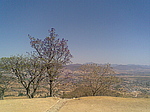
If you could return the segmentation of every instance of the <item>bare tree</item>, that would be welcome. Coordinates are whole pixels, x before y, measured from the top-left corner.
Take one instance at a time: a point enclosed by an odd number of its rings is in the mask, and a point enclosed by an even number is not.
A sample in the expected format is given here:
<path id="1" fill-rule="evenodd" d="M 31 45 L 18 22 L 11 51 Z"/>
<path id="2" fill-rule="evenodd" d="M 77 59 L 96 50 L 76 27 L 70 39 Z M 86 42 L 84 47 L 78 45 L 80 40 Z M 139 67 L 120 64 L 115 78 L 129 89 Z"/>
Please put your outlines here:
<path id="1" fill-rule="evenodd" d="M 84 74 L 83 77 L 82 87 L 83 85 L 85 89 L 86 88 L 86 90 L 84 90 L 84 93 L 87 89 L 88 94 L 89 95 L 94 95 L 92 96 L 101 95 L 105 95 L 108 90 L 112 88 L 112 85 L 118 82 L 119 81 L 117 77 L 113 76 L 114 72 L 110 66 L 110 64 L 102 65 L 101 66 L 96 64 L 84 64 L 86 65 L 82 65 L 80 69 L 81 69 L 81 73 Z"/>
<path id="2" fill-rule="evenodd" d="M 46 73 L 48 80 L 50 96 L 51 98 L 53 95 L 53 84 L 57 79 L 59 75 L 58 74 L 58 70 L 62 68 L 64 64 L 70 63 L 70 58 L 72 58 L 72 56 L 68 48 L 67 44 L 67 40 L 63 39 L 61 40 L 55 38 L 59 35 L 55 34 L 55 29 L 53 28 L 52 27 L 50 32 L 49 30 L 50 35 L 43 40 L 37 39 L 33 37 L 29 36 L 30 40 L 31 47 L 35 49 L 35 50 L 38 54 L 38 57 L 42 62 L 45 67 L 46 71 Z"/>
<path id="3" fill-rule="evenodd" d="M 3 100 L 5 93 L 5 91 L 9 88 L 10 84 L 13 80 L 13 78 L 8 76 L 3 76 L 1 72 L 0 74 L 0 100 Z"/>
<path id="4" fill-rule="evenodd" d="M 19 56 L 14 56 L 7 58 L 1 58 L 1 62 L 0 60 L 2 66 L 1 66 L 3 70 L 5 70 L 10 72 L 16 76 L 18 80 L 18 82 L 20 82 L 25 89 L 26 90 L 26 94 L 29 98 L 33 98 L 35 94 L 37 89 L 38 89 L 40 82 L 44 79 L 43 74 L 44 76 L 44 69 L 42 67 L 40 60 L 33 55 L 29 56 L 24 56 L 20 55 L 22 56 L 17 55 Z"/>

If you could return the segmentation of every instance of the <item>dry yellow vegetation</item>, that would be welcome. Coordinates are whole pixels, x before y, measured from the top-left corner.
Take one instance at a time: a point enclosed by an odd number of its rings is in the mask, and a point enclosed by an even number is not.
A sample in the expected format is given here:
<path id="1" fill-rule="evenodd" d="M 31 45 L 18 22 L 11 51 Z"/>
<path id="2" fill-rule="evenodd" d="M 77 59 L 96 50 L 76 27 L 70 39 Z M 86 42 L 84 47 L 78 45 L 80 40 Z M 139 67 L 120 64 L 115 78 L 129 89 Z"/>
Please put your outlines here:
<path id="1" fill-rule="evenodd" d="M 54 105 L 58 100 L 57 98 L 36 98 L 32 99 L 12 99 L 0 100 L 0 112 L 45 112 L 50 109 L 50 107 Z"/>
<path id="2" fill-rule="evenodd" d="M 146 98 L 128 98 L 110 97 L 100 96 L 96 96 L 94 97 L 85 97 L 67 100 L 56 98 L 43 98 L 25 99 L 10 99 L 0 100 L 0 112 L 51 112 L 51 111 L 52 110 L 56 110 L 52 112 L 150 112 L 150 99 Z M 62 105 L 61 102 L 65 104 Z M 61 104 L 60 106 L 58 105 Z"/>
<path id="3" fill-rule="evenodd" d="M 150 112 L 150 99 L 138 98 L 126 98 L 110 97 L 104 97 L 97 96 L 95 97 L 83 97 L 81 98 L 68 101 L 60 110 L 59 112 Z"/>

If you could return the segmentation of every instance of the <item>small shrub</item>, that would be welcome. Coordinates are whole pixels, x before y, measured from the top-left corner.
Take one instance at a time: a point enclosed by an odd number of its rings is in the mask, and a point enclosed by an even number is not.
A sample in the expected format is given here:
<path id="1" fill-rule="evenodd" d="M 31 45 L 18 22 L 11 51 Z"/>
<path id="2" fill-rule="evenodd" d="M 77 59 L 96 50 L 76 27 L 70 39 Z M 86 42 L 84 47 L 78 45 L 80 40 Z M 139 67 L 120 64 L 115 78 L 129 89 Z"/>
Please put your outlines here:
<path id="1" fill-rule="evenodd" d="M 4 95 L 4 97 L 7 97 L 14 96 L 16 95 Z"/>
<path id="2" fill-rule="evenodd" d="M 18 96 L 25 96 L 25 94 L 21 93 L 19 93 Z"/>

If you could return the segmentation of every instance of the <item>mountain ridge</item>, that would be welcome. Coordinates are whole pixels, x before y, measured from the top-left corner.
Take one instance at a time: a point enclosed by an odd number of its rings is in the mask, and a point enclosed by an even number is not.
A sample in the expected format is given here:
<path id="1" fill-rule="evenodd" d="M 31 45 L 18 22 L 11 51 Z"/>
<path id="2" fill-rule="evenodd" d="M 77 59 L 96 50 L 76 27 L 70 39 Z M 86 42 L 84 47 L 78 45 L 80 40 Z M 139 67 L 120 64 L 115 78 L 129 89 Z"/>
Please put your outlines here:
<path id="1" fill-rule="evenodd" d="M 139 75 L 150 75 L 150 65 L 138 65 L 130 64 L 126 65 L 120 64 L 111 64 L 111 68 L 112 66 L 114 70 L 117 74 L 122 74 L 122 73 L 126 74 Z M 79 64 L 74 64 L 66 65 L 66 67 L 64 68 L 66 68 L 73 71 L 77 71 L 80 66 L 84 64 L 81 64 L 77 63 Z M 91 62 L 89 63 L 85 63 L 88 64 L 94 64 Z M 97 64 L 100 65 L 105 65 L 103 64 Z"/>

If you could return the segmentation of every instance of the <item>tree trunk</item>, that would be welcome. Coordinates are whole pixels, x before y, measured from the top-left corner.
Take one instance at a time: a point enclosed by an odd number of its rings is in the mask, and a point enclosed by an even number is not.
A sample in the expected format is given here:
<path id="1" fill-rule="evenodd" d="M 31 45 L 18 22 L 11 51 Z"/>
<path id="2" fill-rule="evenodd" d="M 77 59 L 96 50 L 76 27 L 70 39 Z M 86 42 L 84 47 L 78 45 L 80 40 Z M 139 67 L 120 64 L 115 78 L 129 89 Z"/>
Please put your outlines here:
<path id="1" fill-rule="evenodd" d="M 53 87 L 52 89 L 53 80 L 49 80 L 49 87 L 50 97 L 53 97 Z"/>
<path id="2" fill-rule="evenodd" d="M 4 94 L 2 93 L 0 93 L 0 100 L 3 100 L 4 98 Z"/>
<path id="3" fill-rule="evenodd" d="M 4 96 L 5 88 L 1 88 L 0 91 L 0 100 L 3 100 L 4 98 Z"/>
<path id="4" fill-rule="evenodd" d="M 30 93 L 30 89 L 28 88 L 26 88 L 26 94 L 28 98 L 33 98 L 31 94 Z"/>
<path id="5" fill-rule="evenodd" d="M 29 95 L 32 97 L 30 98 L 34 98 L 34 94 Z"/>
<path id="6" fill-rule="evenodd" d="M 31 95 L 31 99 L 32 97 L 33 99 L 36 92 L 38 86 L 36 86 L 36 89 L 35 87 Z"/>

